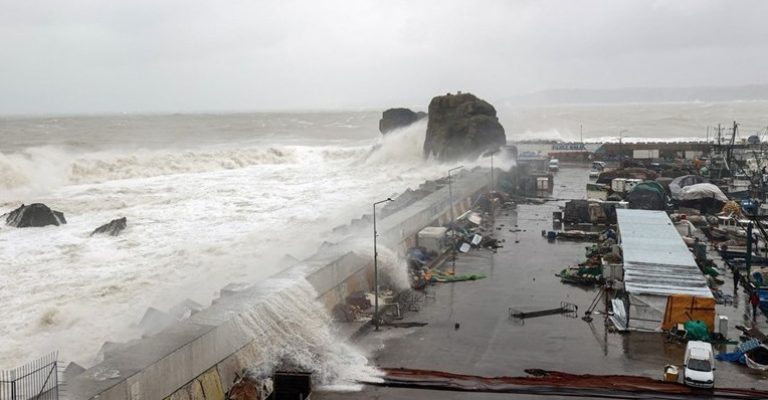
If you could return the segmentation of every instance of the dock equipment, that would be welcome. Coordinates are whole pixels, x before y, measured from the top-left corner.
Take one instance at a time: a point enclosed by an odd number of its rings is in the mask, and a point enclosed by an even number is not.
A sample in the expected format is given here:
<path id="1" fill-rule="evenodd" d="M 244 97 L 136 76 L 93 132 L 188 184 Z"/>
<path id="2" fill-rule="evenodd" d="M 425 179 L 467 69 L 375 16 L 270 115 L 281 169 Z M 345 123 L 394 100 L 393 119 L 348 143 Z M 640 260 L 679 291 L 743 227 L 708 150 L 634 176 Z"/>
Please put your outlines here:
<path id="1" fill-rule="evenodd" d="M 575 317 L 577 314 L 578 306 L 572 303 L 561 301 L 560 303 L 560 307 L 536 311 L 523 312 L 510 308 L 509 313 L 510 317 L 516 319 L 521 320 L 551 315 L 563 314 L 563 315 Z"/>

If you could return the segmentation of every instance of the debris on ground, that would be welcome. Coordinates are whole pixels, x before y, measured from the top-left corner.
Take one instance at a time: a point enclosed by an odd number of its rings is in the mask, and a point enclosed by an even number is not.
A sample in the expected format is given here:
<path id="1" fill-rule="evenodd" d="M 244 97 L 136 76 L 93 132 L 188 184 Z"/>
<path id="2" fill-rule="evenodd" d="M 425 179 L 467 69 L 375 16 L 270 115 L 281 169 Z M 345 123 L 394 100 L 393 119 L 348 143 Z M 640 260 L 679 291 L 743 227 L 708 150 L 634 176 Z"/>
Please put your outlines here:
<path id="1" fill-rule="evenodd" d="M 491 377 L 450 373 L 441 371 L 398 368 L 380 368 L 385 374 L 381 380 L 361 383 L 376 386 L 463 392 L 506 393 L 592 397 L 602 397 L 635 399 L 660 398 L 675 399 L 711 397 L 719 397 L 735 399 L 752 399 L 768 397 L 768 391 L 752 389 L 726 388 L 718 387 L 712 390 L 693 388 L 677 383 L 658 380 L 646 377 L 626 375 L 607 375 L 573 374 L 563 372 L 532 369 L 524 371 L 529 375 L 520 377 L 506 376 Z"/>

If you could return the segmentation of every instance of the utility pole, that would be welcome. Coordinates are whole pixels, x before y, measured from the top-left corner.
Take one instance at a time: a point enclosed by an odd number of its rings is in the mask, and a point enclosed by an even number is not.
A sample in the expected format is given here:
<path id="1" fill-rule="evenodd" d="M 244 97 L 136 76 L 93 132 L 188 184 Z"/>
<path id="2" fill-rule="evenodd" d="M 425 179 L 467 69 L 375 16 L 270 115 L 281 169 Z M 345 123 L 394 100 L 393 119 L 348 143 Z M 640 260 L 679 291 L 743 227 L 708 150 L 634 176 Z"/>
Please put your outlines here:
<path id="1" fill-rule="evenodd" d="M 455 275 L 455 263 L 457 255 L 456 250 L 456 243 L 455 236 L 456 238 L 455 221 L 454 213 L 453 209 L 454 207 L 452 195 L 452 181 L 451 172 L 459 169 L 463 168 L 463 165 L 456 167 L 448 170 L 449 203 L 450 209 L 451 224 L 452 238 L 452 274 Z"/>
<path id="2" fill-rule="evenodd" d="M 619 132 L 619 155 L 620 165 L 619 163 L 620 168 L 623 168 L 624 164 L 623 147 L 622 134 L 626 132 L 628 132 L 628 130 L 624 129 Z"/>

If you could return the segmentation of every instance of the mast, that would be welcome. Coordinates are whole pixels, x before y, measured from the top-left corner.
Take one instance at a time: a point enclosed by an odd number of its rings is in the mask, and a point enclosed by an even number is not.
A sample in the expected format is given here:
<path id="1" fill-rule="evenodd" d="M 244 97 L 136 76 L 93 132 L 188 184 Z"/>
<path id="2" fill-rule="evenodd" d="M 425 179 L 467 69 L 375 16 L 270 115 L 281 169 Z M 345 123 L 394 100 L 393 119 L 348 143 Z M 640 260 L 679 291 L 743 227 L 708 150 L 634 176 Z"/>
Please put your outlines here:
<path id="1" fill-rule="evenodd" d="M 730 143 L 726 154 L 726 164 L 730 169 L 730 165 L 733 154 L 733 148 L 735 144 L 735 139 L 737 132 L 738 124 L 734 120 Z"/>
<path id="2" fill-rule="evenodd" d="M 718 146 L 721 146 L 721 124 L 718 123 L 717 130 L 717 142 Z"/>

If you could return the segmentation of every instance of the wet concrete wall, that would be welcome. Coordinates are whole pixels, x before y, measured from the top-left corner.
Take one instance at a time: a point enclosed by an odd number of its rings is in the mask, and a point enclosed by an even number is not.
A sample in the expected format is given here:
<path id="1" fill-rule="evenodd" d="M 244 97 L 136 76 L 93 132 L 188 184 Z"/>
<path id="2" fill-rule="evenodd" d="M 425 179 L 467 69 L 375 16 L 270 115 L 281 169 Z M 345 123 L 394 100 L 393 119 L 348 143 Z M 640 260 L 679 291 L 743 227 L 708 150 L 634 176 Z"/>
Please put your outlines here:
<path id="1" fill-rule="evenodd" d="M 253 307 L 276 290 L 263 285 L 258 285 L 231 296 L 220 299 L 209 307 L 151 337 L 145 338 L 122 349 L 68 382 L 69 398 L 78 399 L 129 400 L 158 399 L 191 399 L 222 400 L 238 375 L 250 366 L 266 363 L 264 353 L 234 321 L 235 317 Z M 312 257 L 272 278 L 289 280 L 301 276 L 311 283 L 318 294 L 318 298 L 329 311 L 350 293 L 359 290 L 371 290 L 373 278 L 372 258 L 353 253 L 353 239 L 347 239 L 320 251 Z M 445 223 L 450 220 L 450 202 L 446 186 L 380 221 L 380 244 L 401 251 L 414 244 L 418 231 L 427 226 Z M 485 190 L 488 182 L 487 171 L 473 171 L 453 179 L 453 209 L 455 217 L 469 209 L 474 198 Z"/>

